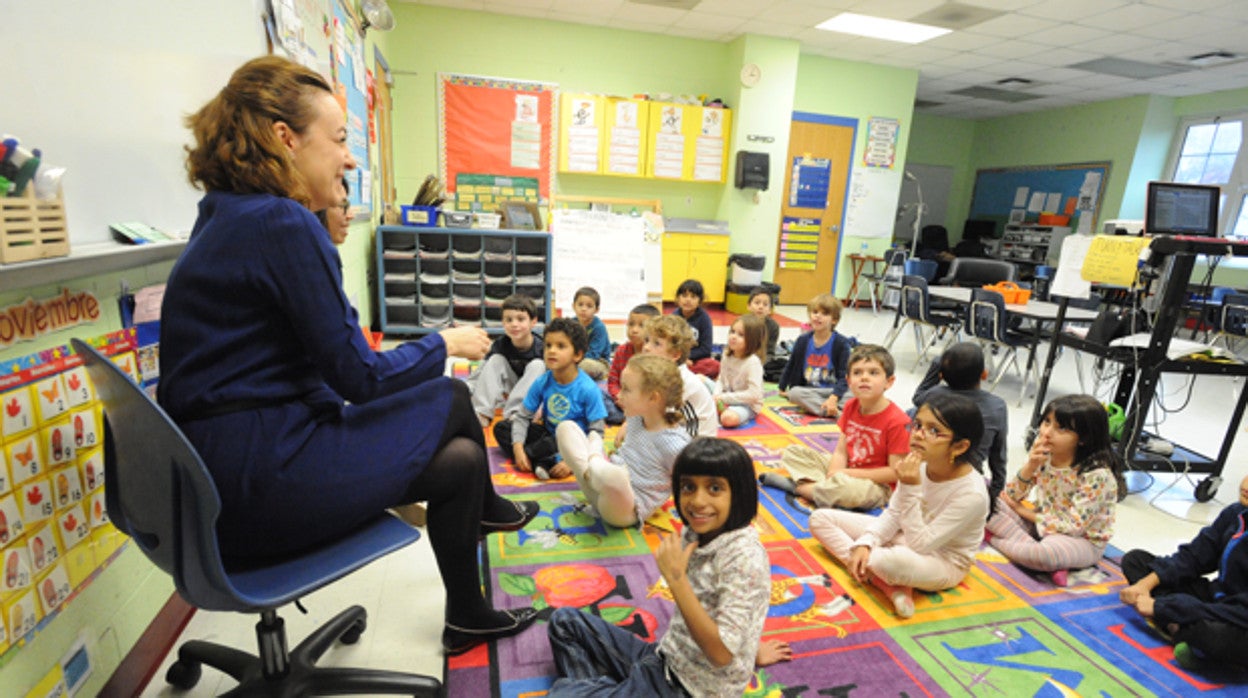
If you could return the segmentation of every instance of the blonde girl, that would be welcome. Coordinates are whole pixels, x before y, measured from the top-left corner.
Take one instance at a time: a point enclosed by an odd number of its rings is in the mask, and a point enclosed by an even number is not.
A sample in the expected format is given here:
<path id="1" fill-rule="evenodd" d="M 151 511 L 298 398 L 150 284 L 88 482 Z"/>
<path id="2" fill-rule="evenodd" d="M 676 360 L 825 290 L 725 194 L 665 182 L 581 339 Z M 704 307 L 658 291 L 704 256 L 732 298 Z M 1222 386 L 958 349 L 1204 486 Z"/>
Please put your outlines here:
<path id="1" fill-rule="evenodd" d="M 714 393 L 720 424 L 726 428 L 738 427 L 754 418 L 762 408 L 763 392 L 763 353 L 767 337 L 766 324 L 753 314 L 738 317 L 730 327 L 727 343 Z"/>
<path id="2" fill-rule="evenodd" d="M 1119 492 L 1126 491 L 1122 478 L 1122 461 L 1112 448 L 1106 410 L 1092 395 L 1070 395 L 1057 398 L 1047 405 L 1027 461 L 1007 484 L 987 525 L 991 544 L 1011 561 L 1026 568 L 1050 573 L 1056 586 L 1067 586 L 1069 569 L 1087 568 L 1097 563 L 1112 536 Z M 1022 504 L 1029 496 L 1035 507 Z"/>
<path id="3" fill-rule="evenodd" d="M 646 519 L 671 496 L 671 471 L 677 455 L 692 438 L 682 426 L 683 383 L 679 370 L 674 362 L 660 355 L 634 355 L 623 369 L 618 402 L 626 417 L 627 438 L 609 458 L 604 453 L 601 437 L 594 432 L 588 437 L 571 419 L 561 423 L 555 431 L 560 453 L 574 474 L 588 503 L 593 505 L 605 523 L 619 527 L 633 526 Z"/>
<path id="4" fill-rule="evenodd" d="M 899 483 L 883 513 L 878 517 L 836 509 L 818 509 L 810 515 L 809 527 L 813 536 L 843 564 L 858 583 L 871 582 L 889 596 L 898 617 L 909 618 L 914 614 L 913 587 L 934 592 L 956 586 L 966 575 L 983 538 L 984 523 L 989 507 L 987 488 L 968 458 L 983 435 L 983 417 L 972 399 L 951 393 L 930 393 L 910 424 L 910 453 L 895 466 Z"/>

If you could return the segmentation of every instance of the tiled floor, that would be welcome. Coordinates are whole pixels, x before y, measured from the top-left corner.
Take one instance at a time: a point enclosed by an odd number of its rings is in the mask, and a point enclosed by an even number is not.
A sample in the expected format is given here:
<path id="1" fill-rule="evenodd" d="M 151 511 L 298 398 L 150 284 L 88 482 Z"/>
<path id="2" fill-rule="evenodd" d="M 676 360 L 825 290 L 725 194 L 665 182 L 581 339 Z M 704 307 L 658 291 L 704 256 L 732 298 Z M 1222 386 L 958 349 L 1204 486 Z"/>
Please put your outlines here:
<path id="1" fill-rule="evenodd" d="M 322 662 L 327 665 L 364 666 L 441 675 L 443 662 L 439 645 L 443 599 L 442 588 L 426 538 L 303 600 L 310 612 L 306 617 L 293 608 L 284 610 L 291 644 L 298 642 L 306 632 L 351 603 L 362 604 L 369 612 L 369 627 L 357 645 L 333 647 Z M 1176 466 L 1179 475 L 1138 476 L 1142 490 L 1129 496 L 1119 507 L 1114 545 L 1122 549 L 1145 547 L 1158 552 L 1171 551 L 1181 542 L 1191 539 L 1226 503 L 1235 500 L 1239 481 L 1248 473 L 1248 438 L 1237 424 L 1237 439 L 1214 501 L 1202 504 L 1194 501 L 1192 490 L 1204 475 L 1182 476 L 1183 464 Z M 1203 453 L 1217 453 L 1230 413 L 1244 382 L 1224 378 L 1200 377 L 1193 384 L 1187 376 L 1173 375 L 1163 380 L 1160 392 L 1170 413 L 1155 411 L 1162 423 L 1159 432 Z M 253 616 L 218 613 L 196 613 L 182 637 L 206 639 L 254 650 Z M 1018 408 L 1019 379 L 1011 372 L 997 388 L 1010 407 L 1011 474 L 1027 455 L 1022 436 L 1031 416 L 1033 401 L 1030 397 Z M 892 346 L 899 368 L 890 396 L 905 408 L 923 372 L 912 370 L 917 355 L 908 329 Z M 846 310 L 839 330 L 864 342 L 882 342 L 892 324 L 892 313 Z M 188 695 L 209 697 L 231 688 L 233 681 L 209 669 L 192 692 L 176 694 L 163 683 L 164 672 L 172 658 L 168 656 L 142 696 Z M 1073 358 L 1068 354 L 1058 360 L 1048 393 L 1050 397 L 1080 391 Z M 1105 401 L 1116 387 L 1109 379 L 1098 385 L 1090 373 L 1091 361 L 1084 359 L 1086 386 Z M 805 308 L 794 306 L 777 309 L 793 319 L 805 319 Z M 782 328 L 782 338 L 796 337 L 797 328 Z M 722 342 L 727 328 L 716 327 L 716 342 Z M 611 326 L 612 337 L 623 334 L 623 326 Z"/>

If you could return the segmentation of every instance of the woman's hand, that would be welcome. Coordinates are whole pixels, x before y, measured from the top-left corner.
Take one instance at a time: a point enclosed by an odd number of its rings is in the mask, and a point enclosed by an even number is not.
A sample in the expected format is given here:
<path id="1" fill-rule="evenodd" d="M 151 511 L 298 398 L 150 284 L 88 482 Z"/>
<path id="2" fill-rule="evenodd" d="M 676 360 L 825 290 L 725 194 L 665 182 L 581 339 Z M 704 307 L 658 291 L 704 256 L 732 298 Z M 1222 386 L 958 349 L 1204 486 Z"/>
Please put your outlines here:
<path id="1" fill-rule="evenodd" d="M 682 539 L 679 534 L 671 534 L 661 538 L 660 543 L 654 554 L 658 566 L 663 577 L 670 587 L 684 577 L 688 566 L 688 562 L 693 552 L 697 547 L 697 541 L 691 542 L 682 549 L 681 545 Z"/>
<path id="2" fill-rule="evenodd" d="M 851 552 L 850 560 L 847 566 L 852 577 L 858 582 L 862 584 L 867 584 L 869 577 L 868 560 L 870 551 L 870 547 L 865 545 L 855 547 Z"/>
<path id="3" fill-rule="evenodd" d="M 478 327 L 455 327 L 443 330 L 439 332 L 446 346 L 447 355 L 472 360 L 479 360 L 488 352 L 491 343 L 488 334 L 482 329 Z"/>
<path id="4" fill-rule="evenodd" d="M 895 470 L 899 482 L 910 485 L 917 485 L 921 484 L 921 468 L 922 458 L 917 452 L 911 451 L 896 465 Z"/>

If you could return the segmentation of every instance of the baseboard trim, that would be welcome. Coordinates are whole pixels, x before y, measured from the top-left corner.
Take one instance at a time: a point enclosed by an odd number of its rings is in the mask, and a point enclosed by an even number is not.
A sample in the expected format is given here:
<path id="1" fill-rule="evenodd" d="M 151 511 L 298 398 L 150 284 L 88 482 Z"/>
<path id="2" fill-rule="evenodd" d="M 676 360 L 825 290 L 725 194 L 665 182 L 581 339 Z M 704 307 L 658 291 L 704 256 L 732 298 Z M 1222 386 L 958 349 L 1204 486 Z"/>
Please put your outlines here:
<path id="1" fill-rule="evenodd" d="M 196 609 L 174 592 L 145 630 L 100 691 L 100 696 L 137 696 L 151 679 L 193 615 Z"/>

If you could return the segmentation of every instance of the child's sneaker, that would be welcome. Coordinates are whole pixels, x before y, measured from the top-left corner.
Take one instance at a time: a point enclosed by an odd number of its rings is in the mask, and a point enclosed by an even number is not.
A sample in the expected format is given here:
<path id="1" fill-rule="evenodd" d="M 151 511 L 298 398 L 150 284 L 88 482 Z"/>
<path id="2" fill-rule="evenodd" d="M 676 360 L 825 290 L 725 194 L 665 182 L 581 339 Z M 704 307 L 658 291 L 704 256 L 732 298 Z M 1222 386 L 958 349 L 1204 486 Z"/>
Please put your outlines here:
<path id="1" fill-rule="evenodd" d="M 906 619 L 911 618 L 915 612 L 915 605 L 912 595 L 900 590 L 893 592 L 890 598 L 896 613 L 899 618 Z"/>
<path id="2" fill-rule="evenodd" d="M 1060 587 L 1067 587 L 1069 583 L 1069 574 L 1068 570 L 1056 570 L 1051 573 L 1051 578 L 1054 585 Z"/>

